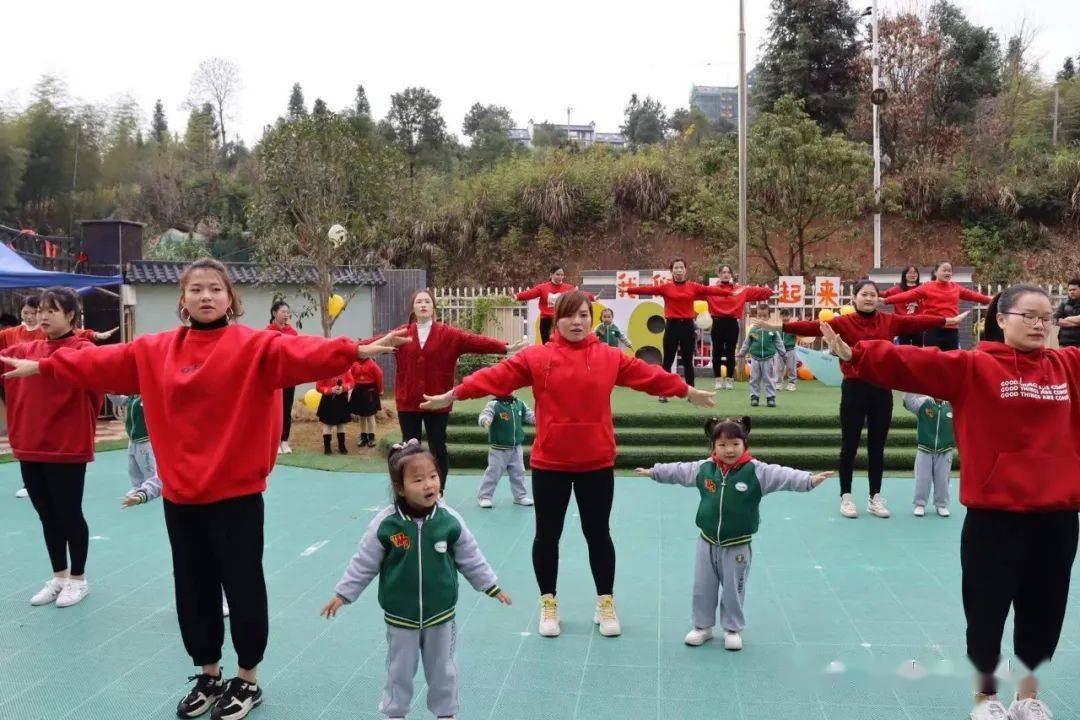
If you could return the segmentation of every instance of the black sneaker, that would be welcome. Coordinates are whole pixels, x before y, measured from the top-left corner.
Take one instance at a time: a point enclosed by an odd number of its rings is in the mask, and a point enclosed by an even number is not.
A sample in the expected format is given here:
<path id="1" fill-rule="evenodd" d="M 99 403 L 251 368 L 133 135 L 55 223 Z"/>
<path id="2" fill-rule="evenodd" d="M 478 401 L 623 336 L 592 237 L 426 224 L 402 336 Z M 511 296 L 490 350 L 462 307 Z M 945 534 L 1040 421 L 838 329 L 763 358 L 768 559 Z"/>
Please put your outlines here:
<path id="1" fill-rule="evenodd" d="M 225 684 L 220 674 L 216 677 L 206 674 L 200 674 L 188 677 L 188 681 L 195 681 L 195 686 L 178 704 L 176 713 L 178 718 L 194 718 L 202 715 L 209 711 L 222 695 L 225 690 Z"/>
<path id="2" fill-rule="evenodd" d="M 215 706 L 211 715 L 211 720 L 240 720 L 246 717 L 250 711 L 262 702 L 262 689 L 257 685 L 249 683 L 238 677 L 230 680 L 223 693 Z"/>
<path id="3" fill-rule="evenodd" d="M 776 404 L 776 399 L 772 397 L 768 398 L 767 399 L 767 406 L 770 407 L 776 407 L 777 403 Z"/>
<path id="4" fill-rule="evenodd" d="M 759 398 L 757 397 L 751 397 L 750 401 L 750 405 L 753 407 L 758 407 L 759 405 Z"/>

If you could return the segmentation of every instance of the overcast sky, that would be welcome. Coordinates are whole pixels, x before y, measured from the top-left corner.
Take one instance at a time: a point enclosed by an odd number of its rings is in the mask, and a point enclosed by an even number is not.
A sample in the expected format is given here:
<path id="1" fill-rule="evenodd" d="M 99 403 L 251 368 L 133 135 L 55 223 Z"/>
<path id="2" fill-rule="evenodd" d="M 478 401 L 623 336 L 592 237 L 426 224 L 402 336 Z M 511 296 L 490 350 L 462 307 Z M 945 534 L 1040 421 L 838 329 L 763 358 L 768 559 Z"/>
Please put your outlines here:
<path id="1" fill-rule="evenodd" d="M 463 116 L 473 102 L 505 104 L 520 127 L 531 120 L 565 122 L 568 105 L 573 123 L 595 121 L 599 131 L 617 131 L 627 99 L 632 92 L 659 97 L 669 110 L 687 105 L 691 84 L 736 84 L 738 3 L 686 1 L 643 5 L 605 0 L 525 2 L 457 1 L 290 3 L 279 10 L 271 3 L 190 0 L 182 4 L 101 0 L 87 3 L 10 2 L 4 8 L 5 44 L 0 73 L 0 97 L 6 105 L 26 103 L 34 81 L 47 71 L 61 76 L 77 99 L 105 103 L 127 92 L 142 105 L 147 122 L 156 97 L 163 100 L 171 128 L 182 130 L 187 112 L 182 109 L 192 74 L 201 59 L 220 55 L 239 65 L 244 85 L 229 133 L 239 133 L 250 146 L 260 136 L 262 127 L 284 112 L 292 83 L 301 82 L 309 106 L 320 96 L 335 110 L 350 105 L 357 83 L 365 84 L 375 117 L 385 116 L 391 94 L 408 86 L 425 86 L 440 97 L 449 130 L 460 136 Z M 1080 3 L 1075 0 L 955 0 L 974 22 L 992 26 L 1003 39 L 1025 23 L 1037 32 L 1033 50 L 1047 76 L 1057 70 L 1066 55 L 1080 55 Z M 746 0 L 750 64 L 757 57 L 768 19 L 768 0 Z M 881 0 L 882 9 L 914 6 L 911 1 Z"/>

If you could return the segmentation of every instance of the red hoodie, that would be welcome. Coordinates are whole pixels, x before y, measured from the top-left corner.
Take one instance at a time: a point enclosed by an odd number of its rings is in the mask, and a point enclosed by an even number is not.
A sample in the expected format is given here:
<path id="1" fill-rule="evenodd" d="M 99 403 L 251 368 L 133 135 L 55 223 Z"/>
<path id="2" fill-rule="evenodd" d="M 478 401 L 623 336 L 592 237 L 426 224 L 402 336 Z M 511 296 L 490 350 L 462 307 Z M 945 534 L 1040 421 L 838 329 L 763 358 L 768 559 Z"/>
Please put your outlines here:
<path id="1" fill-rule="evenodd" d="M 265 491 L 267 477 L 274 466 L 281 433 L 281 388 L 294 386 L 347 371 L 356 359 L 356 342 L 347 338 L 289 337 L 236 324 L 217 329 L 193 330 L 188 327 L 136 337 L 131 343 L 61 351 L 40 362 L 41 377 L 56 384 L 143 395 L 147 428 L 151 435 L 165 499 L 177 504 L 204 504 Z"/>
<path id="2" fill-rule="evenodd" d="M 841 364 L 845 375 L 907 392 L 920 393 L 953 403 L 956 444 L 964 460 L 961 469 L 961 501 L 966 507 L 1026 512 L 1080 509 L 1080 377 L 1080 348 L 1020 352 L 1002 343 L 982 342 L 972 351 L 942 351 L 936 348 L 921 348 L 874 341 L 854 346 L 852 360 Z"/>
<path id="3" fill-rule="evenodd" d="M 20 325 L 0 331 L 0 349 L 11 347 L 23 343 L 48 340 L 43 330 L 40 326 L 32 330 L 27 329 L 25 325 Z M 91 341 L 95 341 L 95 332 L 88 329 L 78 328 L 73 330 L 75 337 Z"/>
<path id="4" fill-rule="evenodd" d="M 567 283 L 555 284 L 549 281 L 540 284 L 516 294 L 515 299 L 519 301 L 527 301 L 533 299 L 539 299 L 539 309 L 542 317 L 554 318 L 555 306 L 560 295 L 579 288 Z M 596 297 L 592 293 L 585 292 L 590 301 L 595 301 Z"/>
<path id="5" fill-rule="evenodd" d="M 693 319 L 696 315 L 693 306 L 695 300 L 716 296 L 731 296 L 734 292 L 731 286 L 718 285 L 710 287 L 691 281 L 677 282 L 673 281 L 662 285 L 642 286 L 630 286 L 624 291 L 630 294 L 649 295 L 658 295 L 664 298 L 664 314 L 666 319 Z"/>
<path id="6" fill-rule="evenodd" d="M 10 442 L 15 459 L 28 462 L 87 463 L 94 460 L 94 445 L 97 416 L 102 404 L 103 393 L 80 388 L 68 383 L 57 383 L 40 376 L 5 380 Z M 74 335 L 56 340 L 40 340 L 16 345 L 0 353 L 6 356 L 42 361 L 61 348 L 93 347 L 85 338 Z"/>
<path id="7" fill-rule="evenodd" d="M 412 341 L 398 348 L 396 352 L 395 396 L 397 411 L 402 412 L 422 412 L 419 405 L 424 401 L 423 394 L 435 395 L 444 393 L 454 386 L 457 362 L 461 354 L 505 354 L 507 344 L 499 340 L 467 332 L 456 327 L 434 321 L 424 347 L 420 346 L 416 323 L 410 323 L 406 328 Z M 449 413 L 451 409 L 447 408 L 428 412 Z"/>
<path id="8" fill-rule="evenodd" d="M 949 318 L 959 314 L 959 303 L 961 299 L 981 304 L 990 304 L 992 298 L 964 287 L 954 282 L 937 280 L 924 283 L 910 290 L 882 297 L 887 304 L 901 305 L 914 301 L 920 301 L 919 310 L 920 314 Z"/>
<path id="9" fill-rule="evenodd" d="M 686 397 L 689 388 L 681 377 L 627 355 L 620 350 L 602 343 L 591 332 L 582 342 L 570 343 L 555 331 L 547 345 L 530 346 L 498 364 L 472 373 L 453 391 L 457 400 L 489 396 L 505 396 L 524 386 L 532 386 L 535 402 L 536 432 L 530 463 L 533 468 L 558 471 L 582 472 L 613 467 L 617 455 L 611 411 L 611 395 L 616 384 L 656 395 Z"/>
<path id="10" fill-rule="evenodd" d="M 377 394 L 381 395 L 383 392 L 383 372 L 378 363 L 369 358 L 363 358 L 353 364 L 350 371 L 352 382 L 354 386 L 368 385 L 372 384 L 376 386 Z"/>
<path id="11" fill-rule="evenodd" d="M 875 311 L 872 315 L 866 316 L 858 312 L 837 316 L 829 322 L 832 328 L 851 346 L 866 340 L 890 340 L 899 335 L 909 335 L 944 326 L 946 318 L 924 315 L 914 316 L 900 315 Z M 805 337 L 820 337 L 822 334 L 819 321 L 792 321 L 783 323 L 782 331 Z"/>
<path id="12" fill-rule="evenodd" d="M 298 336 L 297 330 L 289 324 L 281 325 L 271 322 L 265 329 L 269 331 L 276 332 L 286 335 L 293 336 Z"/>
<path id="13" fill-rule="evenodd" d="M 716 317 L 742 319 L 744 307 L 747 302 L 753 302 L 767 300 L 774 295 L 775 291 L 766 286 L 742 286 L 731 283 L 720 283 L 718 287 L 727 287 L 734 293 L 743 288 L 742 293 L 725 296 L 708 296 L 709 315 Z"/>
<path id="14" fill-rule="evenodd" d="M 889 298 L 906 291 L 901 285 L 895 285 L 879 293 L 882 299 Z M 920 314 L 919 308 L 921 303 L 916 300 L 907 303 L 902 314 L 911 315 L 915 315 Z"/>

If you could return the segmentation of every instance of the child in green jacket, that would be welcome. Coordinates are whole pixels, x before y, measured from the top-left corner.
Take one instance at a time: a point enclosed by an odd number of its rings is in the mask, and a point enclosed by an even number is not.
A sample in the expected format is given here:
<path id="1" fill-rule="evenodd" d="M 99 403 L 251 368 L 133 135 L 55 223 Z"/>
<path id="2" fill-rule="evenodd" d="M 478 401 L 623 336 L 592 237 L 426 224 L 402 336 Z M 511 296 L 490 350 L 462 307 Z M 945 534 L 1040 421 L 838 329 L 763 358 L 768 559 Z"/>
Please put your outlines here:
<path id="1" fill-rule="evenodd" d="M 440 479 L 435 459 L 416 439 L 394 446 L 387 461 L 395 503 L 378 513 L 368 526 L 356 552 L 336 588 L 334 596 L 320 614 L 331 619 L 343 605 L 355 601 L 375 576 L 379 577 L 378 599 L 387 625 L 387 677 L 380 711 L 392 720 L 405 718 L 411 706 L 414 676 L 421 658 L 428 686 L 427 703 L 429 710 L 440 719 L 454 718 L 458 710 L 455 613 L 458 591 L 458 572 L 462 573 L 474 588 L 509 606 L 511 599 L 499 588 L 495 575 L 461 516 L 440 500 Z"/>
<path id="2" fill-rule="evenodd" d="M 628 349 L 633 350 L 633 346 L 619 328 L 614 324 L 613 317 L 613 310 L 605 308 L 601 313 L 601 321 L 594 331 L 601 342 L 617 348 L 620 344 L 625 345 Z"/>
<path id="3" fill-rule="evenodd" d="M 915 481 L 914 506 L 914 516 L 923 517 L 932 486 L 936 512 L 941 517 L 949 517 L 949 486 L 954 454 L 956 446 L 953 425 L 953 408 L 949 402 L 914 393 L 905 393 L 903 400 L 905 408 L 917 416 L 917 451 L 914 468 Z"/>
<path id="4" fill-rule="evenodd" d="M 692 617 L 693 628 L 684 638 L 686 645 L 699 646 L 712 639 L 718 604 L 725 636 L 725 649 L 733 651 L 742 650 L 741 632 L 745 625 L 744 608 L 746 585 L 752 560 L 751 541 L 759 526 L 759 505 L 766 494 L 783 490 L 805 492 L 813 489 L 834 473 L 828 472 L 817 474 L 762 462 L 752 457 L 747 450 L 750 427 L 750 417 L 738 419 L 709 418 L 704 428 L 710 438 L 711 458 L 690 462 L 656 464 L 650 469 L 638 468 L 637 473 L 665 484 L 677 484 L 698 489 L 700 497 L 696 518 L 699 534 L 696 554 Z"/>
<path id="5" fill-rule="evenodd" d="M 763 383 L 768 407 L 776 407 L 776 371 L 774 358 L 779 355 L 782 361 L 786 356 L 786 348 L 780 333 L 755 326 L 749 329 L 742 344 L 735 354 L 737 362 L 748 356 L 751 360 L 749 384 L 751 397 L 750 402 L 751 406 L 758 407 Z M 760 305 L 755 311 L 755 316 L 760 320 L 768 320 L 770 310 L 766 305 Z"/>

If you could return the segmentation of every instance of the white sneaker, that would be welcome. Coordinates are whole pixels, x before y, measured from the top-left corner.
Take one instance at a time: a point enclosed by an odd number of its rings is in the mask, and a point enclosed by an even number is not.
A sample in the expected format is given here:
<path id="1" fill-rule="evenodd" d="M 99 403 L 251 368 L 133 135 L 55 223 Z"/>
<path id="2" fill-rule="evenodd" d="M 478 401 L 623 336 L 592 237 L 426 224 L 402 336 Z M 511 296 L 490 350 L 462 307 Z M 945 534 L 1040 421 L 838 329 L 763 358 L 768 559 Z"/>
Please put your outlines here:
<path id="1" fill-rule="evenodd" d="M 688 632 L 684 639 L 685 644 L 691 646 L 700 646 L 709 640 L 713 639 L 714 635 L 712 628 L 695 628 Z"/>
<path id="2" fill-rule="evenodd" d="M 850 493 L 843 493 L 840 505 L 840 511 L 841 515 L 847 518 L 858 518 L 858 513 L 857 508 Z"/>
<path id="3" fill-rule="evenodd" d="M 28 492 L 25 487 L 22 487 L 16 492 L 15 497 L 20 498 L 28 498 Z"/>
<path id="4" fill-rule="evenodd" d="M 914 506 L 913 515 L 917 517 L 925 517 L 925 506 Z"/>
<path id="5" fill-rule="evenodd" d="M 714 390 L 720 390 L 724 389 L 724 379 L 719 377 L 714 380 Z"/>
<path id="6" fill-rule="evenodd" d="M 740 632 L 725 632 L 724 646 L 727 651 L 740 651 L 743 647 L 743 643 Z"/>
<path id="7" fill-rule="evenodd" d="M 978 704 L 974 707 L 969 716 L 970 720 L 1009 720 L 1009 714 L 1003 704 L 995 697 Z"/>
<path id="8" fill-rule="evenodd" d="M 602 595 L 598 597 L 593 620 L 594 624 L 598 624 L 600 634 L 606 637 L 613 637 L 621 635 L 621 627 L 615 609 L 612 595 Z"/>
<path id="9" fill-rule="evenodd" d="M 493 507 L 493 503 L 491 499 L 487 498 L 479 498 L 478 503 L 479 507 L 488 509 Z"/>
<path id="10" fill-rule="evenodd" d="M 734 382 L 733 378 L 726 378 L 725 381 L 725 387 L 729 390 L 734 388 Z"/>
<path id="11" fill-rule="evenodd" d="M 56 606 L 60 608 L 69 607 L 79 603 L 85 598 L 89 591 L 87 580 L 78 580 L 68 579 L 65 583 L 56 600 Z"/>
<path id="12" fill-rule="evenodd" d="M 45 584 L 43 588 L 39 591 L 31 598 L 30 603 L 33 606 L 40 606 L 50 604 L 56 601 L 64 587 L 66 579 L 62 578 L 53 577 Z"/>
<path id="13" fill-rule="evenodd" d="M 787 391 L 792 391 L 792 392 L 796 391 L 796 384 L 792 382 L 789 382 L 786 387 Z"/>
<path id="14" fill-rule="evenodd" d="M 561 633 L 561 627 L 558 614 L 558 602 L 556 596 L 549 594 L 545 594 L 541 596 L 541 615 L 538 632 L 541 636 L 548 637 L 558 637 Z"/>
<path id="15" fill-rule="evenodd" d="M 946 507 L 939 507 L 935 509 L 939 516 L 943 518 L 947 518 L 951 516 L 950 510 Z"/>
<path id="16" fill-rule="evenodd" d="M 531 498 L 526 496 L 522 498 L 514 500 L 514 504 L 525 506 L 533 506 L 535 501 Z"/>
<path id="17" fill-rule="evenodd" d="M 1027 699 L 1014 699 L 1008 711 L 1008 716 L 1009 720 L 1052 720 L 1053 716 L 1049 708 L 1041 699 L 1035 698 Z"/>
<path id="18" fill-rule="evenodd" d="M 872 496 L 868 503 L 868 512 L 877 517 L 882 518 L 889 518 L 891 515 L 890 511 L 886 508 L 885 500 L 882 495 L 879 493 Z"/>
<path id="19" fill-rule="evenodd" d="M 222 617 L 227 619 L 230 615 L 230 609 L 226 598 L 222 597 Z"/>

